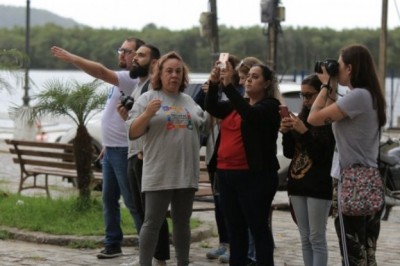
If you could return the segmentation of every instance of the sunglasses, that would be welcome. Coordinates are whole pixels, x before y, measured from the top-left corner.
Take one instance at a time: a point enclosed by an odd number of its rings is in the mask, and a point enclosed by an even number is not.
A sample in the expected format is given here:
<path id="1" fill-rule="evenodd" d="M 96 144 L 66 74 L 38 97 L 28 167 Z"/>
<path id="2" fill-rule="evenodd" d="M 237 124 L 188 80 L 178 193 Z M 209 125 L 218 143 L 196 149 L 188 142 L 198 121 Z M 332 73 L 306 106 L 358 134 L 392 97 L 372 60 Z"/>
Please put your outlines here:
<path id="1" fill-rule="evenodd" d="M 312 99 L 314 96 L 315 95 L 319 93 L 317 92 L 313 93 L 299 93 L 300 98 L 308 100 Z"/>

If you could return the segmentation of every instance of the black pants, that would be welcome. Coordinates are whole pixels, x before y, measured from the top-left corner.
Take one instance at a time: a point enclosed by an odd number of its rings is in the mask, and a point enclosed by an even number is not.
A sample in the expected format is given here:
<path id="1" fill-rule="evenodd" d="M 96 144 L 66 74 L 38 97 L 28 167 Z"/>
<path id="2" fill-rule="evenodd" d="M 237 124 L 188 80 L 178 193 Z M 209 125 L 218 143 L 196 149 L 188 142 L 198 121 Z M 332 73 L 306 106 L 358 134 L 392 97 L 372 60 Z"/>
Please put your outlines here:
<path id="1" fill-rule="evenodd" d="M 343 221 L 346 238 L 345 237 L 348 256 L 349 264 L 356 266 L 376 266 L 377 264 L 375 255 L 377 246 L 377 242 L 380 231 L 380 223 L 382 212 L 384 208 L 383 208 L 374 215 L 368 216 L 349 216 L 343 215 Z M 339 239 L 340 249 L 343 258 L 343 250 L 340 226 L 339 217 L 336 210 L 333 211 L 336 215 L 335 222 L 335 227 L 337 235 Z M 333 206 L 337 209 L 337 182 L 334 182 L 333 201 Z"/>
<path id="2" fill-rule="evenodd" d="M 248 230 L 249 228 L 254 239 L 256 253 L 257 265 L 264 266 L 274 266 L 274 260 L 273 256 L 274 246 L 274 242 L 272 232 L 268 224 L 268 216 L 270 212 L 272 202 L 278 187 L 278 176 L 276 171 L 251 172 L 248 170 L 225 170 L 217 169 L 220 193 L 220 202 L 222 207 L 222 211 L 226 220 L 229 238 L 230 250 L 230 260 L 229 265 L 234 266 L 240 266 L 247 265 L 248 259 L 249 235 Z"/>
<path id="3" fill-rule="evenodd" d="M 143 161 L 136 156 L 138 155 L 134 155 L 128 159 L 128 177 L 133 195 L 134 201 L 134 207 L 142 217 L 142 221 L 144 220 L 145 210 L 145 200 L 144 193 L 141 192 L 142 177 L 142 173 Z M 154 256 L 158 260 L 170 260 L 170 251 L 169 230 L 168 226 L 167 219 L 165 219 L 160 229 L 159 236 Z M 138 235 L 140 231 L 140 227 L 138 228 Z"/>

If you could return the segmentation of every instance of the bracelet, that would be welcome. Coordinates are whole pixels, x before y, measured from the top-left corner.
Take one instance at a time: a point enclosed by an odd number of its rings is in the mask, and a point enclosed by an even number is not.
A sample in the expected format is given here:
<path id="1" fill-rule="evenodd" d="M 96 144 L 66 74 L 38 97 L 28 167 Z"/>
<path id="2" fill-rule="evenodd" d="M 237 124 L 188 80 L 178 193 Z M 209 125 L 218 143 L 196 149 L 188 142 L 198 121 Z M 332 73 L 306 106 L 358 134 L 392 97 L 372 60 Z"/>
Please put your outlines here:
<path id="1" fill-rule="evenodd" d="M 328 90 L 328 92 L 331 88 L 332 87 L 328 84 L 323 84 L 320 86 L 320 90 L 324 89 L 322 88 L 327 88 Z"/>

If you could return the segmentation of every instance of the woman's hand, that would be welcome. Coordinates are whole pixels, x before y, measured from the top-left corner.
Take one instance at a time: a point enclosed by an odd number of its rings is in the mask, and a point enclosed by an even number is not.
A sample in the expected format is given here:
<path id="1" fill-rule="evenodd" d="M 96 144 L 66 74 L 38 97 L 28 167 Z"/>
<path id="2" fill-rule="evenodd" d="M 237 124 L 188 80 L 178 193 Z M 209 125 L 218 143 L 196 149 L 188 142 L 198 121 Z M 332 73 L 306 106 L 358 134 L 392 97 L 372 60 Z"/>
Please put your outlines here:
<path id="1" fill-rule="evenodd" d="M 286 133 L 290 131 L 290 130 L 294 130 L 301 134 L 304 134 L 308 129 L 304 124 L 297 116 L 290 112 L 290 117 L 285 117 L 281 119 L 281 122 L 279 131 L 282 133 Z"/>
<path id="2" fill-rule="evenodd" d="M 161 100 L 157 99 L 152 99 L 148 104 L 144 112 L 145 115 L 149 117 L 153 117 L 160 108 L 161 106 Z"/>
<path id="3" fill-rule="evenodd" d="M 207 93 L 209 88 L 209 83 L 207 82 L 203 84 L 202 83 L 201 88 L 204 93 Z"/>
<path id="4" fill-rule="evenodd" d="M 321 66 L 322 72 L 323 73 L 320 73 L 316 72 L 317 75 L 322 84 L 328 84 L 330 76 L 329 75 L 324 65 Z"/>
<path id="5" fill-rule="evenodd" d="M 283 117 L 281 120 L 279 131 L 282 133 L 286 133 L 290 131 L 292 128 L 292 119 L 289 117 Z"/>
<path id="6" fill-rule="evenodd" d="M 220 80 L 220 69 L 218 65 L 218 63 L 217 61 L 211 71 L 209 79 L 212 83 L 218 83 Z"/>
<path id="7" fill-rule="evenodd" d="M 221 69 L 220 76 L 221 74 L 221 80 L 224 86 L 225 87 L 226 87 L 230 84 L 233 83 L 233 78 L 235 71 L 233 68 L 232 64 L 228 61 L 225 64 L 225 68 Z"/>
<path id="8" fill-rule="evenodd" d="M 290 113 L 290 118 L 292 121 L 292 129 L 296 131 L 301 134 L 304 134 L 308 129 L 305 125 L 302 120 L 292 113 Z"/>

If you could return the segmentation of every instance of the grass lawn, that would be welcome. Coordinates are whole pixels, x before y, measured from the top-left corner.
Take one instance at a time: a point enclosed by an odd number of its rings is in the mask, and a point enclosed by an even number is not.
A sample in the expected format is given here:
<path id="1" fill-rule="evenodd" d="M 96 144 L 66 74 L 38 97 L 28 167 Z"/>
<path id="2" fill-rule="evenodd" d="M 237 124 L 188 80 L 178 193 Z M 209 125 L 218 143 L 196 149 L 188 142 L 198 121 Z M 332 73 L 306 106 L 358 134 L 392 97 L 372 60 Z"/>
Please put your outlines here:
<path id="1" fill-rule="evenodd" d="M 101 196 L 97 195 L 92 196 L 92 202 L 91 207 L 82 211 L 77 210 L 76 205 L 76 198 L 64 198 L 50 199 L 46 197 L 35 197 L 23 196 L 6 192 L 0 190 L 0 225 L 32 231 L 42 232 L 57 235 L 72 235 L 83 236 L 104 235 L 104 225 L 103 220 Z M 137 233 L 131 216 L 127 208 L 121 206 L 121 226 L 125 235 L 131 235 Z M 192 229 L 199 226 L 200 221 L 196 219 L 192 219 L 191 226 Z M 172 230 L 172 226 L 169 220 L 170 230 Z"/>

